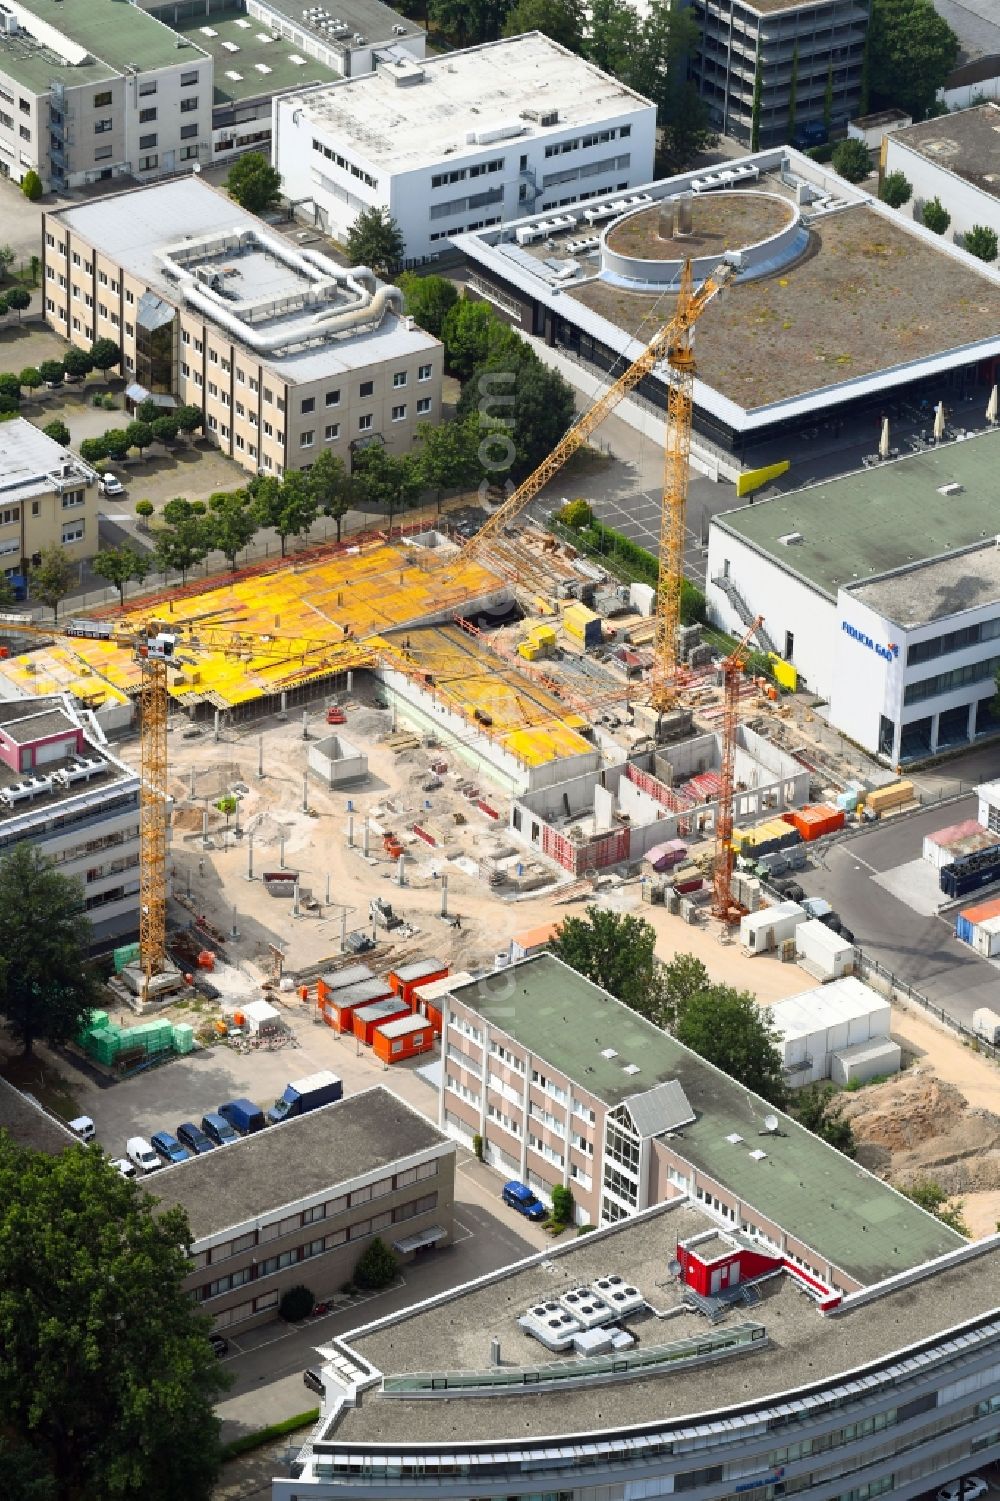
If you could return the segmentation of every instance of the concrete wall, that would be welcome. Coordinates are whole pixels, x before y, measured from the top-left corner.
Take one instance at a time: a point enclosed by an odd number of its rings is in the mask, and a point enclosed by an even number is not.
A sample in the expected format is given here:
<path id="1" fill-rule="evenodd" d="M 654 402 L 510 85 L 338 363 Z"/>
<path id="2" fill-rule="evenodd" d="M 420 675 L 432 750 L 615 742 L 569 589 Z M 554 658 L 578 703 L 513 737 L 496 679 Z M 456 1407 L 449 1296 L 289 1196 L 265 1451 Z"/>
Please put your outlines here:
<path id="1" fill-rule="evenodd" d="M 936 196 L 951 216 L 951 223 L 943 238 L 961 244 L 964 233 L 974 225 L 987 225 L 1000 231 L 1000 199 L 953 172 L 942 162 L 932 162 L 908 147 L 903 139 L 899 135 L 888 137 L 886 145 L 885 174 L 900 170 L 912 185 L 913 195 L 911 202 L 914 216 L 921 223 L 923 203 Z M 942 136 L 948 135 L 946 118 L 942 123 Z"/>
<path id="2" fill-rule="evenodd" d="M 341 736 L 334 734 L 310 745 L 308 753 L 308 766 L 331 787 L 338 786 L 368 778 L 368 758 L 362 751 Z"/>

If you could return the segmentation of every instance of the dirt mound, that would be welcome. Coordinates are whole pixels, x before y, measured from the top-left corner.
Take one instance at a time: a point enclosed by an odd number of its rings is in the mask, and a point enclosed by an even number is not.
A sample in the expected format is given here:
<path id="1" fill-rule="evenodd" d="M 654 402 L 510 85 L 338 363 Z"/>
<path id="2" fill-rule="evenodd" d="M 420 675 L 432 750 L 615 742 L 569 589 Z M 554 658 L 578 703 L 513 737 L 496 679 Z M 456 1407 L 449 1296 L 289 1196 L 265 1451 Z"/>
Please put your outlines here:
<path id="1" fill-rule="evenodd" d="M 920 1068 L 893 1080 L 840 1097 L 838 1113 L 851 1124 L 858 1146 L 858 1161 L 901 1187 L 931 1178 L 950 1194 L 1000 1188 L 1000 1117 L 982 1109 L 970 1108 L 957 1087 Z"/>

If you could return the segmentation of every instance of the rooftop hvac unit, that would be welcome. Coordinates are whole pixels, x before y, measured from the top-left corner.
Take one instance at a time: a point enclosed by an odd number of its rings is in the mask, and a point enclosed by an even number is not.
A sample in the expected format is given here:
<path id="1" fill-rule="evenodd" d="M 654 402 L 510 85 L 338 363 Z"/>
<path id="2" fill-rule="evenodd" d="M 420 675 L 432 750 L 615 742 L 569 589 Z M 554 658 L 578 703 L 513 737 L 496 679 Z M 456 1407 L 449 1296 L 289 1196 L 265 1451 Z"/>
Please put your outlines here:
<path id="1" fill-rule="evenodd" d="M 644 1307 L 646 1301 L 640 1290 L 618 1274 L 609 1274 L 598 1278 L 592 1284 L 593 1288 L 614 1312 L 616 1317 L 621 1318 L 637 1312 Z"/>
<path id="2" fill-rule="evenodd" d="M 392 27 L 393 34 L 399 36 L 405 35 L 406 31 L 406 27 L 403 25 L 397 24 Z"/>
<path id="3" fill-rule="evenodd" d="M 567 1349 L 572 1345 L 574 1337 L 582 1332 L 582 1327 L 575 1317 L 553 1299 L 532 1306 L 518 1320 L 519 1327 L 526 1333 L 537 1339 L 549 1349 L 557 1352 Z"/>
<path id="4" fill-rule="evenodd" d="M 353 39 L 354 43 L 357 45 L 361 45 L 365 43 L 366 39 L 362 33 L 355 33 Z"/>
<path id="5" fill-rule="evenodd" d="M 582 1286 L 561 1295 L 558 1301 L 564 1309 L 586 1329 L 594 1328 L 606 1323 L 614 1316 L 610 1307 L 593 1289 Z"/>
<path id="6" fill-rule="evenodd" d="M 542 126 L 552 126 L 559 122 L 559 113 L 558 109 L 553 109 L 540 113 L 538 123 Z"/>
<path id="7" fill-rule="evenodd" d="M 54 771 L 52 781 L 62 786 L 68 787 L 82 781 L 87 781 L 94 775 L 103 770 L 105 763 L 98 758 L 90 758 L 76 757 L 71 763 Z"/>

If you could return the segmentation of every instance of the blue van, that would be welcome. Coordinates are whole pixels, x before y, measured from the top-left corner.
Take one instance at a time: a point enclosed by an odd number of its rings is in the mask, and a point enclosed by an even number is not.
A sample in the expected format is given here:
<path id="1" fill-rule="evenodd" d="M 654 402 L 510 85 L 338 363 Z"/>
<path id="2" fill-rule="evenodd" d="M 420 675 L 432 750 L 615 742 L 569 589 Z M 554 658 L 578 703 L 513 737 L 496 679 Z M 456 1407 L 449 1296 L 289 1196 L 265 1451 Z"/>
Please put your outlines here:
<path id="1" fill-rule="evenodd" d="M 512 1180 L 503 1185 L 502 1196 L 504 1203 L 513 1208 L 530 1220 L 536 1222 L 548 1218 L 548 1212 L 544 1205 L 527 1185 L 517 1180 Z"/>

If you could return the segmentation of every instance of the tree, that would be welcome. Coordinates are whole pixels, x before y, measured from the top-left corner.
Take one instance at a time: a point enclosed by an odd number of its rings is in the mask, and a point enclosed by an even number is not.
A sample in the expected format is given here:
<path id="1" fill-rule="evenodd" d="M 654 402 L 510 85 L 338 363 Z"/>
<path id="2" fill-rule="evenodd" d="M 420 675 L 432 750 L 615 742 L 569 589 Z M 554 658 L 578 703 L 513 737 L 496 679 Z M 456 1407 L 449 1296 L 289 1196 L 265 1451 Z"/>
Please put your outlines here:
<path id="1" fill-rule="evenodd" d="M 69 592 L 76 570 L 74 565 L 62 547 L 53 545 L 41 550 L 39 564 L 32 568 L 30 578 L 31 595 L 53 610 L 54 619 L 58 619 L 58 608 L 61 601 Z"/>
<path id="2" fill-rule="evenodd" d="M 12 246 L 8 243 L 0 245 L 0 280 L 6 280 L 11 268 L 15 262 L 16 254 Z"/>
<path id="3" fill-rule="evenodd" d="M 329 449 L 324 449 L 314 462 L 307 476 L 317 508 L 324 514 L 334 520 L 337 528 L 337 541 L 341 541 L 341 530 L 344 517 L 356 504 L 359 498 L 360 484 L 348 472 L 342 460 Z"/>
<path id="4" fill-rule="evenodd" d="M 760 124 L 762 105 L 762 93 L 763 75 L 760 38 L 758 35 L 751 109 L 751 151 L 758 151 L 760 147 Z"/>
<path id="5" fill-rule="evenodd" d="M 154 441 L 154 433 L 151 423 L 137 420 L 130 423 L 125 430 L 125 436 L 129 449 L 134 448 L 138 449 L 140 453 Z"/>
<path id="6" fill-rule="evenodd" d="M 912 196 L 912 185 L 901 170 L 886 175 L 879 189 L 879 198 L 889 206 L 897 209 L 909 202 Z"/>
<path id="7" fill-rule="evenodd" d="M 354 1271 L 354 1280 L 360 1287 L 375 1290 L 389 1286 L 395 1280 L 398 1269 L 398 1258 L 380 1237 L 376 1236 L 359 1258 Z"/>
<path id="8" fill-rule="evenodd" d="M 510 4 L 510 0 L 430 0 L 428 10 L 429 18 L 435 27 L 460 47 L 479 44 L 499 39 Z"/>
<path id="9" fill-rule="evenodd" d="M 963 242 L 965 250 L 977 258 L 989 264 L 997 259 L 998 251 L 998 236 L 996 230 L 984 225 L 975 225 L 965 232 Z"/>
<path id="10" fill-rule="evenodd" d="M 55 419 L 43 427 L 42 431 L 54 441 L 64 447 L 70 445 L 71 435 L 68 426 L 61 419 Z"/>
<path id="11" fill-rule="evenodd" d="M 106 375 L 112 369 L 121 364 L 122 356 L 120 346 L 109 338 L 103 337 L 96 340 L 92 345 L 90 351 L 91 366 Z"/>
<path id="12" fill-rule="evenodd" d="M 852 183 L 862 182 L 871 172 L 871 159 L 869 149 L 863 141 L 853 138 L 848 138 L 839 142 L 834 148 L 831 160 L 835 171 L 846 180 Z"/>
<path id="13" fill-rule="evenodd" d="M 514 37 L 530 31 L 538 30 L 555 42 L 575 52 L 580 52 L 583 33 L 583 16 L 582 9 L 577 0 L 517 0 L 509 11 L 503 26 L 503 37 Z"/>
<path id="14" fill-rule="evenodd" d="M 75 379 L 84 379 L 94 367 L 90 352 L 71 346 L 66 352 L 63 358 L 63 363 L 66 375 Z"/>
<path id="15" fill-rule="evenodd" d="M 423 487 L 440 492 L 444 490 L 458 490 L 477 483 L 483 471 L 478 457 L 479 431 L 475 423 L 467 420 L 442 423 L 437 426 L 425 423 L 419 425 L 416 434 L 419 450 L 416 456 L 416 464 Z"/>
<path id="16" fill-rule="evenodd" d="M 86 463 L 95 464 L 108 457 L 108 452 L 105 435 L 82 440 L 79 445 L 80 456 Z"/>
<path id="17" fill-rule="evenodd" d="M 499 321 L 488 303 L 463 296 L 448 310 L 442 321 L 441 339 L 444 345 L 446 369 L 461 381 L 467 381 L 475 366 L 487 360 L 491 327 Z"/>
<path id="18" fill-rule="evenodd" d="M 279 1316 L 288 1322 L 300 1322 L 311 1314 L 316 1301 L 312 1290 L 302 1283 L 288 1287 L 282 1295 L 279 1305 Z"/>
<path id="19" fill-rule="evenodd" d="M 0 396 L 8 397 L 18 406 L 21 399 L 21 388 L 19 376 L 11 372 L 0 372 Z"/>
<path id="20" fill-rule="evenodd" d="M 28 169 L 21 181 L 21 190 L 24 196 L 31 202 L 35 202 L 42 196 L 43 186 L 38 173 L 33 169 Z"/>
<path id="21" fill-rule="evenodd" d="M 575 1207 L 572 1191 L 562 1184 L 558 1184 L 553 1187 L 551 1195 L 552 1205 L 552 1219 L 556 1224 L 563 1225 L 571 1224 L 573 1220 Z"/>
<path id="22" fill-rule="evenodd" d="M 103 436 L 106 457 L 113 461 L 120 462 L 124 461 L 131 446 L 127 429 L 114 428 L 106 431 Z"/>
<path id="23" fill-rule="evenodd" d="M 458 299 L 458 289 L 452 281 L 445 277 L 437 275 L 420 276 L 413 272 L 404 272 L 398 279 L 398 284 L 404 295 L 406 310 L 425 331 L 439 338 L 445 315 Z"/>
<path id="24" fill-rule="evenodd" d="M 583 917 L 572 916 L 564 919 L 549 946 L 550 950 L 576 971 L 600 986 L 632 1009 L 657 1022 L 663 1010 L 664 985 L 655 955 L 656 932 L 645 919 L 591 905 Z"/>
<path id="25" fill-rule="evenodd" d="M 222 552 L 229 562 L 231 570 L 235 572 L 237 554 L 247 546 L 256 533 L 258 524 L 250 504 L 250 499 L 247 490 L 239 489 L 232 492 L 216 492 L 209 497 L 207 524 L 212 546 Z"/>
<path id="26" fill-rule="evenodd" d="M 348 232 L 345 252 L 351 264 L 367 266 L 383 281 L 390 281 L 401 268 L 405 252 L 405 240 L 398 224 L 384 207 L 373 207 L 361 211 Z"/>
<path id="27" fill-rule="evenodd" d="M 74 1147 L 54 1157 L 17 1146 L 0 1134 L 0 1343 L 4 1351 L 0 1377 L 5 1442 L 29 1449 L 55 1497 L 125 1501 L 141 1495 L 151 1501 L 209 1501 L 220 1460 L 214 1403 L 228 1383 L 206 1337 L 209 1321 L 196 1311 L 183 1284 L 190 1267 L 186 1252 L 192 1237 L 183 1209 L 162 1209 L 134 1183 L 125 1182 L 97 1148 Z M 7 1496 L 30 1496 L 33 1492 L 4 1490 Z"/>
<path id="28" fill-rule="evenodd" d="M 318 510 L 316 488 L 311 475 L 298 471 L 288 471 L 282 480 L 269 476 L 260 476 L 251 483 L 252 512 L 256 526 L 274 529 L 279 534 L 282 558 L 286 555 L 287 538 L 307 532 L 315 521 Z"/>
<path id="29" fill-rule="evenodd" d="M 939 197 L 935 196 L 924 203 L 922 213 L 923 224 L 935 234 L 942 235 L 946 232 L 951 222 L 951 215 L 942 205 Z"/>
<path id="30" fill-rule="evenodd" d="M 51 386 L 58 386 L 62 384 L 65 373 L 65 367 L 62 360 L 49 359 L 41 362 L 38 368 L 38 373 L 42 381 Z"/>
<path id="31" fill-rule="evenodd" d="M 622 0 L 595 0 L 590 9 L 591 16 L 590 33 L 584 45 L 584 52 L 587 58 L 602 70 L 622 79 L 626 79 L 638 36 L 641 30 L 641 21 L 634 7 Z"/>
<path id="32" fill-rule="evenodd" d="M 772 1104 L 780 1106 L 786 1097 L 782 1058 L 776 1046 L 773 1026 L 750 992 L 723 985 L 717 985 L 691 994 L 678 1011 L 674 1029 L 677 1039 Z"/>
<path id="33" fill-rule="evenodd" d="M 20 372 L 19 381 L 21 388 L 29 390 L 36 390 L 43 384 L 43 378 L 39 370 L 35 367 L 26 367 Z"/>
<path id="34" fill-rule="evenodd" d="M 691 998 L 710 989 L 711 981 L 704 963 L 690 953 L 675 953 L 673 958 L 662 967 L 663 1008 L 663 1025 L 672 1026 Z"/>
<path id="35" fill-rule="evenodd" d="M 93 560 L 92 567 L 95 573 L 119 589 L 121 607 L 124 607 L 127 583 L 133 580 L 141 582 L 147 577 L 153 563 L 148 554 L 139 552 L 126 543 L 119 547 L 100 551 Z"/>
<path id="36" fill-rule="evenodd" d="M 931 0 L 873 0 L 868 34 L 870 87 L 875 103 L 901 107 L 920 120 L 933 109 L 937 93 L 956 64 L 959 52 L 958 38 L 945 20 L 938 15 Z"/>
<path id="37" fill-rule="evenodd" d="M 567 431 L 576 413 L 573 391 L 560 373 L 543 365 L 519 338 L 510 356 L 477 368 L 462 390 L 457 409 L 458 419 L 474 421 L 480 438 L 480 456 L 483 467 L 496 473 L 503 471 L 515 482 L 529 474 Z"/>
<path id="38" fill-rule="evenodd" d="M 231 167 L 224 185 L 231 198 L 249 212 L 260 215 L 276 208 L 280 202 L 282 181 L 280 172 L 271 166 L 267 157 L 262 152 L 249 152 L 236 160 Z"/>
<path id="39" fill-rule="evenodd" d="M 203 427 L 204 421 L 204 413 L 200 407 L 193 405 L 186 405 L 177 409 L 175 413 L 180 431 L 188 435 L 192 435 Z"/>
<path id="40" fill-rule="evenodd" d="M 387 513 L 387 530 L 391 532 L 394 515 L 417 501 L 421 491 L 421 482 L 416 463 L 411 455 L 400 458 L 388 454 L 382 444 L 373 444 L 355 454 L 354 473 L 366 498 L 373 504 L 385 506 Z"/>
<path id="41" fill-rule="evenodd" d="M 150 397 L 136 405 L 133 415 L 135 420 L 146 423 L 152 424 L 160 414 L 160 409 Z"/>
<path id="42" fill-rule="evenodd" d="M 686 9 L 670 6 L 658 0 L 649 9 L 626 53 L 622 81 L 654 102 L 657 109 L 657 124 L 661 135 L 660 167 L 672 172 L 683 166 L 713 138 L 708 122 L 707 110 L 694 85 L 687 81 L 690 60 L 700 43 L 700 30 Z"/>
<path id="43" fill-rule="evenodd" d="M 856 1146 L 851 1124 L 829 1108 L 837 1093 L 832 1084 L 812 1085 L 796 1091 L 793 1096 L 792 1111 L 801 1124 L 849 1157 L 856 1156 Z"/>
<path id="44" fill-rule="evenodd" d="M 184 583 L 189 568 L 205 559 L 213 545 L 209 523 L 193 503 L 183 498 L 175 498 L 163 507 L 163 518 L 166 524 L 157 536 L 154 555 L 157 567 L 165 574 L 172 569 L 180 572 Z"/>
<path id="45" fill-rule="evenodd" d="M 823 125 L 828 138 L 832 122 L 833 92 L 833 66 L 831 61 L 828 66 L 823 105 Z"/>
<path id="46" fill-rule="evenodd" d="M 921 1180 L 903 1190 L 904 1194 L 920 1207 L 932 1214 L 959 1234 L 971 1239 L 970 1230 L 960 1215 L 963 1207 L 962 1200 L 948 1207 L 949 1196 L 938 1182 L 931 1180 Z"/>
<path id="47" fill-rule="evenodd" d="M 26 842 L 15 845 L 0 861 L 0 1011 L 7 1029 L 20 1045 L 25 1056 L 31 1057 L 36 1040 L 58 1045 L 78 1033 L 96 1002 L 97 984 L 87 961 L 91 939 L 90 924 L 85 915 L 81 883 L 63 876 L 35 845 Z"/>
<path id="48" fill-rule="evenodd" d="M 31 300 L 31 295 L 25 287 L 15 286 L 6 291 L 4 299 L 8 308 L 16 310 L 18 314 L 18 321 L 20 322 L 22 312 L 29 308 Z"/>
<path id="49" fill-rule="evenodd" d="M 9 310 L 9 305 L 6 296 L 0 296 L 0 316 L 4 316 Z"/>
<path id="50" fill-rule="evenodd" d="M 166 446 L 173 444 L 177 439 L 179 431 L 179 423 L 175 414 L 163 414 L 155 418 L 150 424 L 154 439 Z"/>

